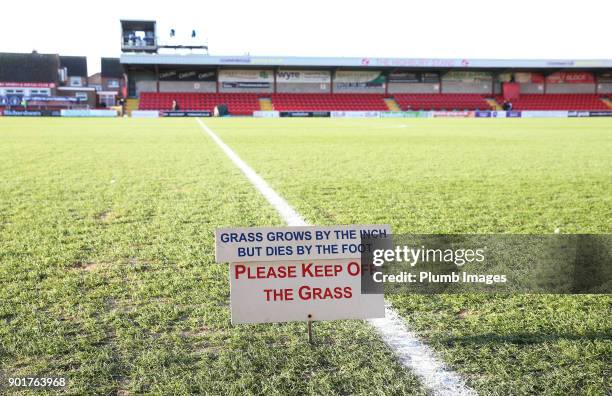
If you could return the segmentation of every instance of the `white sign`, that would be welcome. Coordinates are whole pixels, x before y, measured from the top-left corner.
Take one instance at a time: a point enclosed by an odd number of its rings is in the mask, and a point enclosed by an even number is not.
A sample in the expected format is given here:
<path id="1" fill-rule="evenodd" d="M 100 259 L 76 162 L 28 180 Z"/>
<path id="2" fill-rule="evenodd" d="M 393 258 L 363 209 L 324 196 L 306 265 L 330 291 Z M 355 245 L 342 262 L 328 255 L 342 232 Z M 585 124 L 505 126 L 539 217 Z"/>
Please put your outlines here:
<path id="1" fill-rule="evenodd" d="M 253 117 L 260 118 L 279 118 L 280 116 L 280 112 L 278 111 L 263 111 L 259 110 L 253 112 Z"/>
<path id="2" fill-rule="evenodd" d="M 331 83 L 331 73 L 328 71 L 318 71 L 314 70 L 310 71 L 306 70 L 279 70 L 276 74 L 277 83 L 278 82 L 305 83 Z"/>
<path id="3" fill-rule="evenodd" d="M 376 111 L 333 111 L 330 113 L 330 117 L 335 118 L 379 118 L 381 113 L 382 112 Z"/>
<path id="4" fill-rule="evenodd" d="M 159 118 L 159 111 L 143 110 L 133 110 L 131 113 L 131 117 L 134 118 Z"/>
<path id="5" fill-rule="evenodd" d="M 342 226 L 255 228 L 220 229 L 216 231 L 216 262 L 230 262 L 230 278 L 232 323 L 262 323 L 317 320 L 362 319 L 384 317 L 384 296 L 380 294 L 361 294 L 362 273 L 361 252 L 370 248 L 368 243 L 362 243 L 362 237 L 383 238 L 390 235 L 390 227 L 386 225 L 372 225 L 366 226 Z"/>
<path id="6" fill-rule="evenodd" d="M 274 75 L 272 70 L 221 70 L 219 73 L 219 82 L 268 82 L 270 83 L 274 81 Z"/>
<path id="7" fill-rule="evenodd" d="M 345 319 L 360 319 L 384 317 L 384 298 L 382 294 L 361 294 L 361 259 L 339 259 L 335 260 L 282 261 L 251 263 L 231 263 L 230 268 L 231 304 L 231 315 L 233 324 L 252 323 L 269 323 L 274 322 L 336 320 Z"/>
<path id="8" fill-rule="evenodd" d="M 61 109 L 60 113 L 62 117 L 117 117 L 117 110 L 107 110 L 85 109 Z"/>
<path id="9" fill-rule="evenodd" d="M 567 118 L 569 113 L 568 111 L 522 111 L 521 114 L 522 118 Z"/>
<path id="10" fill-rule="evenodd" d="M 368 246 L 362 246 L 361 240 L 362 236 L 374 238 L 378 236 L 383 237 L 390 235 L 390 227 L 386 225 L 339 225 L 335 226 L 269 227 L 234 228 L 217 229 L 215 234 L 216 246 L 215 256 L 218 263 L 229 262 L 253 262 L 287 260 L 337 259 L 344 258 L 361 258 L 362 248 L 367 250 Z"/>
<path id="11" fill-rule="evenodd" d="M 336 71 L 334 81 L 337 82 L 360 82 L 365 83 L 373 81 L 378 79 L 382 76 L 380 71 L 374 71 L 352 70 L 348 71 L 344 70 L 340 70 Z"/>

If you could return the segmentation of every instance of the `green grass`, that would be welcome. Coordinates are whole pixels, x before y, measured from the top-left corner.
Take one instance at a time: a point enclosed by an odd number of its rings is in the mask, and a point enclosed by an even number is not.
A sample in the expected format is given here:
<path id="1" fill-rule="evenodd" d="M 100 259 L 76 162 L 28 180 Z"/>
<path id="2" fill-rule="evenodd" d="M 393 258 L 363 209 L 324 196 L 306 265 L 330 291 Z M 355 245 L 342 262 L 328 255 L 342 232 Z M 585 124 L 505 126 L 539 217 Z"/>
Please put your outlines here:
<path id="1" fill-rule="evenodd" d="M 372 330 L 359 321 L 316 323 L 317 346 L 311 349 L 305 341 L 304 324 L 232 326 L 229 319 L 227 266 L 213 263 L 213 229 L 223 226 L 279 225 L 279 217 L 193 120 L 77 120 L 0 118 L 0 375 L 52 374 L 68 376 L 70 394 L 423 394 L 416 377 L 402 369 Z M 565 233 L 610 233 L 612 229 L 612 121 L 604 119 L 544 120 L 302 120 L 213 119 L 205 121 L 312 224 L 389 223 L 395 232 L 448 233 L 551 233 L 557 226 Z M 392 296 L 393 305 L 450 366 L 464 375 L 481 394 L 609 394 L 612 336 L 609 296 L 458 296 Z"/>
<path id="2" fill-rule="evenodd" d="M 562 120 L 440 120 L 211 120 L 207 123 L 301 213 L 311 222 L 317 224 L 356 223 L 390 223 L 395 233 L 552 233 L 557 227 L 564 233 L 612 233 L 612 119 Z M 542 295 L 502 296 L 457 295 L 451 296 L 391 296 L 394 306 L 430 345 L 481 394 L 493 395 L 526 394 L 610 394 L 612 371 L 612 300 L 610 296 L 560 296 Z"/>
<path id="3" fill-rule="evenodd" d="M 224 120 L 208 120 L 209 125 L 301 213 L 313 223 L 389 222 L 395 233 L 415 232 L 436 233 L 551 233 L 558 227 L 565 233 L 603 233 L 612 231 L 612 119 L 521 120 L 442 119 L 308 120 L 300 119 L 275 122 L 264 120 Z"/>
<path id="4" fill-rule="evenodd" d="M 0 336 L 0 394 L 17 391 L 4 388 L 7 376 L 56 375 L 68 377 L 69 385 L 65 392 L 71 394 L 347 394 L 422 393 L 416 377 L 405 372 L 370 328 L 358 321 L 320 323 L 316 325 L 317 346 L 311 349 L 305 340 L 305 324 L 234 326 L 230 324 L 227 266 L 214 263 L 213 230 L 222 226 L 279 225 L 281 220 L 210 139 L 203 135 L 195 120 L 106 120 L 4 119 L 0 121 Z"/>

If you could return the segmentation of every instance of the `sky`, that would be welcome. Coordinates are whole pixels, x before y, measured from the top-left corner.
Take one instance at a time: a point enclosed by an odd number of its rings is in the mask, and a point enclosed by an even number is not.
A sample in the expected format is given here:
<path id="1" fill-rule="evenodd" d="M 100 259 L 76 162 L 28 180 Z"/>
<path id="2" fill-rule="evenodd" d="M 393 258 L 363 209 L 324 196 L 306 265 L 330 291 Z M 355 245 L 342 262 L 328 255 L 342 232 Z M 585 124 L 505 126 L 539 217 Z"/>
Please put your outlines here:
<path id="1" fill-rule="evenodd" d="M 612 59 L 612 40 L 611 29 L 612 1 L 511 0 L 507 1 L 476 0 L 400 1 L 323 0 L 285 1 L 270 0 L 162 1 L 69 0 L 55 1 L 30 0 L 26 2 L 6 1 L 0 12 L 0 52 L 37 52 L 88 56 L 89 75 L 100 70 L 100 57 L 118 57 L 120 53 L 120 19 L 152 19 L 158 21 L 158 35 L 161 40 L 168 39 L 170 27 L 178 31 L 176 40 L 187 41 L 192 28 L 198 32 L 198 39 L 207 42 L 211 55 L 340 56 L 368 57 L 526 59 Z"/>

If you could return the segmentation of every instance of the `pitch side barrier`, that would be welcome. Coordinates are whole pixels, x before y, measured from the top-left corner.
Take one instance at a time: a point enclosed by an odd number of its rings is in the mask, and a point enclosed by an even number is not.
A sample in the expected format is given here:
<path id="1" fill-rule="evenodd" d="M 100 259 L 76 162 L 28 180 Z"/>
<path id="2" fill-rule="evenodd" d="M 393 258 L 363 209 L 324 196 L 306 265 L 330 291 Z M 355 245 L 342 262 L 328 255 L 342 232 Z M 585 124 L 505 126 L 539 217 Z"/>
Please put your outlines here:
<path id="1" fill-rule="evenodd" d="M 38 110 L 16 109 L 5 109 L 0 111 L 0 115 L 8 117 L 117 117 L 118 115 L 117 110 L 97 109 L 73 109 L 51 110 Z"/>
<path id="2" fill-rule="evenodd" d="M 133 110 L 130 115 L 134 118 L 148 118 L 171 117 L 211 117 L 213 114 L 209 111 L 194 110 L 184 111 L 170 111 L 148 110 Z"/>
<path id="3" fill-rule="evenodd" d="M 0 115 L 8 117 L 60 117 L 61 115 L 59 110 L 19 110 L 5 109 L 4 111 L 0 110 Z"/>
<path id="4" fill-rule="evenodd" d="M 130 115 L 134 118 L 148 118 L 171 117 L 211 117 L 213 116 L 212 112 L 205 110 L 196 110 L 174 111 L 145 110 L 133 110 Z"/>
<path id="5" fill-rule="evenodd" d="M 201 111 L 197 110 L 199 111 L 166 111 L 160 112 L 161 115 L 165 117 L 211 117 L 212 113 L 209 111 Z"/>
<path id="6" fill-rule="evenodd" d="M 376 111 L 341 111 L 321 112 L 299 111 L 255 111 L 252 116 L 260 118 L 299 117 L 319 117 L 342 118 L 565 118 L 588 117 L 612 117 L 612 111 L 398 111 L 394 112 Z"/>

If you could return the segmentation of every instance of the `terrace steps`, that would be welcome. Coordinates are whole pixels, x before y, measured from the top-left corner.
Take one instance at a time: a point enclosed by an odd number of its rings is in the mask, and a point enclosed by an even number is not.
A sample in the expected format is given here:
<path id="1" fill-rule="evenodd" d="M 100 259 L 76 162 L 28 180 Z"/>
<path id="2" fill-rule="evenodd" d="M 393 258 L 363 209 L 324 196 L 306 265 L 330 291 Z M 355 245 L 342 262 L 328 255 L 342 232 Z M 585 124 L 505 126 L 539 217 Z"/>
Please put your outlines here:
<path id="1" fill-rule="evenodd" d="M 384 101 L 387 106 L 388 110 L 396 112 L 397 111 L 401 111 L 401 109 L 397 102 L 392 98 L 384 98 Z"/>
<path id="2" fill-rule="evenodd" d="M 493 98 L 489 98 L 485 100 L 491 107 L 492 111 L 493 110 L 501 111 L 503 109 L 501 105 L 494 99 Z"/>
<path id="3" fill-rule="evenodd" d="M 601 99 L 608 107 L 612 109 L 612 100 L 609 98 L 601 98 Z"/>
<path id="4" fill-rule="evenodd" d="M 130 99 L 126 99 L 126 101 L 125 110 L 127 115 L 131 116 L 132 111 L 134 110 L 138 110 L 139 106 L 139 99 L 138 99 L 128 98 Z"/>
<path id="5" fill-rule="evenodd" d="M 274 109 L 272 102 L 270 98 L 259 98 L 259 100 L 260 110 L 265 111 L 273 111 Z"/>

